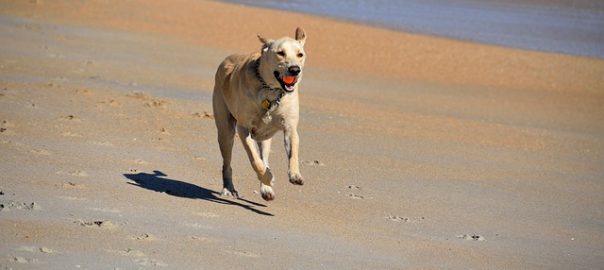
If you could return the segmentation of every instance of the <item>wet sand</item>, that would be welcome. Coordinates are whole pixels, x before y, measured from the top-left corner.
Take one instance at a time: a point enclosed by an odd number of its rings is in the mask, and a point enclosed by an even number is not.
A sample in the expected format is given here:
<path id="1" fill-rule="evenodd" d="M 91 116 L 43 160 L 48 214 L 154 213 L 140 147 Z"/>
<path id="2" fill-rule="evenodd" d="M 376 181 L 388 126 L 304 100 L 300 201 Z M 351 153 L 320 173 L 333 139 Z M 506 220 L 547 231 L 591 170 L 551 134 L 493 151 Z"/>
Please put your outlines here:
<path id="1" fill-rule="evenodd" d="M 182 0 L 160 4 L 135 1 L 121 3 L 53 1 L 23 2 L 0 2 L 0 191 L 0 268 L 5 269 L 258 269 L 262 268 L 301 269 L 594 269 L 604 264 L 604 168 L 604 61 L 600 60 L 495 47 L 401 33 L 303 15 L 219 3 Z M 307 29 L 309 62 L 301 89 L 301 156 L 306 185 L 299 187 L 287 183 L 285 154 L 277 134 L 270 161 L 277 178 L 275 202 L 264 202 L 257 193 L 258 183 L 240 144 L 236 142 L 233 164 L 235 183 L 243 199 L 221 198 L 220 163 L 210 100 L 214 70 L 225 54 L 258 50 L 257 31 L 271 38 L 291 34 L 298 24 Z"/>

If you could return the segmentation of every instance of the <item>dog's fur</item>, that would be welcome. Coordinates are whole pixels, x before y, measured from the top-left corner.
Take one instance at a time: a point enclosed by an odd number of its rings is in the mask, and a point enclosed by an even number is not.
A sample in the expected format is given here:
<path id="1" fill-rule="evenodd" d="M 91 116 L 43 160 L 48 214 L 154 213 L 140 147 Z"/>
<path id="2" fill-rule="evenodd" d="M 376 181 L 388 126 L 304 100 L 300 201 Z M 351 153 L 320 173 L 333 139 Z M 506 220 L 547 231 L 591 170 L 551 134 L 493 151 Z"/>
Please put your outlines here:
<path id="1" fill-rule="evenodd" d="M 220 65 L 216 73 L 213 97 L 213 110 L 218 133 L 218 140 L 223 160 L 223 186 L 222 195 L 238 196 L 232 181 L 231 157 L 235 133 L 237 131 L 254 170 L 261 184 L 260 190 L 262 198 L 268 201 L 274 199 L 273 183 L 274 179 L 270 169 L 268 159 L 273 135 L 280 130 L 284 130 L 284 141 L 289 163 L 289 181 L 294 184 L 302 185 L 304 181 L 300 173 L 298 157 L 299 141 L 297 129 L 299 117 L 298 86 L 301 80 L 306 54 L 303 47 L 307 37 L 303 29 L 297 27 L 294 39 L 288 37 L 272 40 L 257 36 L 262 44 L 261 51 L 247 55 L 230 55 Z M 295 85 L 285 83 L 284 76 L 296 76 Z"/>

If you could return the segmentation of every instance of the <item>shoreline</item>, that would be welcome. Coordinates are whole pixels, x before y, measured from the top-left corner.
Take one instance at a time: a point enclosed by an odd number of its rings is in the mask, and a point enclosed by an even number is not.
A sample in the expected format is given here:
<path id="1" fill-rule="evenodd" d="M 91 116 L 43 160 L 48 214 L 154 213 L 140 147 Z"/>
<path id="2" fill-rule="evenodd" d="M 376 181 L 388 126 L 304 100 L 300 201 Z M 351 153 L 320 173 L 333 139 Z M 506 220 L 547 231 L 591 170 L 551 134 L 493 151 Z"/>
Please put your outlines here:
<path id="1" fill-rule="evenodd" d="M 600 59 L 604 59 L 604 48 L 601 44 L 604 40 L 597 39 L 604 34 L 596 25 L 603 25 L 604 17 L 601 16 L 604 6 L 593 2 L 554 3 L 550 2 L 545 3 L 539 0 L 518 2 L 502 1 L 477 2 L 470 0 L 450 2 L 446 1 L 437 1 L 425 2 L 412 0 L 400 1 L 383 1 L 379 3 L 368 1 L 359 1 L 349 6 L 346 1 L 335 1 L 328 3 L 317 1 L 308 1 L 304 3 L 283 2 L 267 0 L 263 1 L 233 0 L 223 2 L 270 9 L 276 11 L 287 11 L 314 16 L 318 16 L 353 24 L 358 24 L 428 37 L 439 37 L 458 41 L 540 52 L 563 54 Z"/>

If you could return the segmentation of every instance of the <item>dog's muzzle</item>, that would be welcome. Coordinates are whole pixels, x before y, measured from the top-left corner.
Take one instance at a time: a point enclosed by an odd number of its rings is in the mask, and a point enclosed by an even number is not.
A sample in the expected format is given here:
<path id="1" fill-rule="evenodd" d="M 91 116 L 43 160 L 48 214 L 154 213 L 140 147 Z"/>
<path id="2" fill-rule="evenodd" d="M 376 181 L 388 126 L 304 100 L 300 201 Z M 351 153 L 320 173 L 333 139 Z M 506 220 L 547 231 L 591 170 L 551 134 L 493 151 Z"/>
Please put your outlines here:
<path id="1" fill-rule="evenodd" d="M 296 65 L 292 65 L 294 66 L 289 66 L 285 74 L 282 74 L 278 71 L 274 71 L 274 75 L 277 80 L 280 84 L 282 88 L 283 89 L 287 92 L 292 92 L 295 90 L 295 86 L 298 81 L 299 75 L 302 71 L 300 67 Z"/>

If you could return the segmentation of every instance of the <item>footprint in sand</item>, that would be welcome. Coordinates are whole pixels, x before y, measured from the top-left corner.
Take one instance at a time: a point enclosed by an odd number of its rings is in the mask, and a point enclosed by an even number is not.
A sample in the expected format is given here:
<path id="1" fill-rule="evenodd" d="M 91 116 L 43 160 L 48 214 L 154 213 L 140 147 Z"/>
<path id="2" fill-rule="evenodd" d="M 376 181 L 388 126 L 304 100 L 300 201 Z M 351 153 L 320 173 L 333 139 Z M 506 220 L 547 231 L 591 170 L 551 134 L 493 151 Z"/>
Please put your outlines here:
<path id="1" fill-rule="evenodd" d="M 139 99 L 143 100 L 150 99 L 149 95 L 143 92 L 138 92 L 136 91 L 129 94 L 126 94 L 126 96 L 132 98 Z"/>
<path id="2" fill-rule="evenodd" d="M 54 250 L 51 249 L 46 247 L 41 247 L 40 246 L 39 251 L 43 253 L 50 254 L 54 253 Z"/>
<path id="3" fill-rule="evenodd" d="M 353 199 L 365 199 L 365 196 L 353 193 L 349 193 L 348 196 Z M 359 191 L 362 189 L 358 186 L 354 185 L 349 185 L 346 187 L 350 190 L 355 190 Z M 339 194 L 339 191 L 338 192 Z"/>
<path id="4" fill-rule="evenodd" d="M 154 236 L 150 234 L 147 233 L 143 233 L 138 235 L 130 237 L 131 239 L 136 240 L 140 240 L 151 241 L 156 240 L 158 239 Z"/>
<path id="5" fill-rule="evenodd" d="M 77 183 L 69 181 L 68 182 L 62 183 L 61 187 L 65 189 L 82 189 L 86 187 L 84 186 L 86 185 Z M 58 185 L 54 185 L 57 186 L 58 188 Z"/>
<path id="6" fill-rule="evenodd" d="M 110 230 L 118 228 L 118 226 L 110 221 L 108 220 L 85 221 L 83 221 L 85 220 L 77 220 L 73 222 L 84 227 L 93 228 L 99 228 L 108 229 Z"/>
<path id="7" fill-rule="evenodd" d="M 100 108 L 107 106 L 112 107 L 117 107 L 121 105 L 119 102 L 113 99 L 111 99 L 109 100 L 101 101 L 97 103 L 97 107 Z"/>
<path id="8" fill-rule="evenodd" d="M 39 108 L 35 103 L 31 102 L 27 102 L 24 106 L 28 108 L 31 108 L 35 109 Z"/>
<path id="9" fill-rule="evenodd" d="M 360 190 L 361 188 L 359 186 L 353 185 L 348 185 L 347 188 L 353 190 Z"/>
<path id="10" fill-rule="evenodd" d="M 129 94 L 125 96 L 132 98 L 138 99 L 144 101 L 144 105 L 147 107 L 156 108 L 160 108 L 164 109 L 167 108 L 168 102 L 160 99 L 154 99 L 150 96 L 143 92 L 134 92 Z"/>
<path id="11" fill-rule="evenodd" d="M 164 267 L 169 266 L 161 261 L 149 258 L 147 256 L 143 251 L 128 248 L 124 250 L 114 251 L 110 250 L 110 252 L 116 253 L 126 257 L 130 257 L 133 258 L 133 261 L 138 264 L 142 266 Z"/>
<path id="12" fill-rule="evenodd" d="M 94 207 L 92 208 L 88 208 L 91 210 L 106 213 L 121 213 L 121 210 L 113 208 L 98 208 Z"/>
<path id="13" fill-rule="evenodd" d="M 168 129 L 164 128 L 161 128 L 160 130 L 161 134 L 167 135 L 171 135 L 171 133 L 166 130 Z"/>
<path id="14" fill-rule="evenodd" d="M 426 219 L 424 218 L 426 217 L 405 217 L 390 215 L 389 215 L 385 218 L 391 221 L 405 223 L 413 223 L 420 222 Z"/>
<path id="15" fill-rule="evenodd" d="M 31 246 L 22 246 L 16 249 L 18 251 L 31 252 L 31 253 L 39 251 L 39 252 L 49 254 L 54 253 L 54 250 L 51 249 L 43 246 L 38 248 L 39 247 Z"/>
<path id="16" fill-rule="evenodd" d="M 220 216 L 214 213 L 208 212 L 195 212 L 194 215 L 202 217 L 211 218 L 215 218 Z"/>
<path id="17" fill-rule="evenodd" d="M 475 234 L 460 234 L 462 235 L 458 235 L 457 238 L 470 241 L 486 241 L 486 239 L 482 236 Z"/>
<path id="18" fill-rule="evenodd" d="M 354 194 L 355 193 L 351 193 L 347 195 L 349 196 L 349 197 L 353 199 L 363 199 L 366 198 L 362 195 Z"/>
<path id="19" fill-rule="evenodd" d="M 83 136 L 77 133 L 71 132 L 67 131 L 69 132 L 65 132 L 61 133 L 62 136 L 67 137 L 81 137 Z"/>
<path id="20" fill-rule="evenodd" d="M 88 199 L 84 198 L 70 196 L 58 196 L 57 198 L 64 200 L 71 201 L 84 201 Z"/>
<path id="21" fill-rule="evenodd" d="M 36 155 L 43 156 L 50 156 L 51 154 L 51 152 L 47 150 L 43 149 L 32 149 L 34 150 L 30 150 L 30 152 Z"/>
<path id="22" fill-rule="evenodd" d="M 261 255 L 251 252 L 247 251 L 235 250 L 225 250 L 225 252 L 236 255 L 244 257 L 255 258 L 259 258 L 260 256 Z"/>
<path id="23" fill-rule="evenodd" d="M 208 119 L 214 119 L 214 115 L 213 114 L 206 111 L 202 112 L 204 113 L 198 112 L 194 113 L 191 115 L 197 118 Z"/>
<path id="24" fill-rule="evenodd" d="M 150 163 L 146 161 L 141 159 L 136 159 L 134 160 L 127 160 L 125 161 L 140 165 L 146 165 Z"/>
<path id="25" fill-rule="evenodd" d="M 77 170 L 72 170 L 67 172 L 61 171 L 56 172 L 56 174 L 63 175 L 69 175 L 79 177 L 88 177 L 88 175 L 85 171 L 79 170 L 75 169 Z M 71 185 L 76 186 L 76 184 L 73 184 Z M 69 182 L 67 183 L 71 183 L 73 182 Z"/>
<path id="26" fill-rule="evenodd" d="M 64 121 L 70 121 L 77 122 L 81 122 L 81 119 L 74 115 L 70 114 L 71 115 L 67 115 L 59 118 L 59 120 Z"/>
<path id="27" fill-rule="evenodd" d="M 146 257 L 141 257 L 143 258 L 137 258 L 133 260 L 136 263 L 142 266 L 165 267 L 166 267 L 169 265 L 165 263 L 164 262 Z"/>
<path id="28" fill-rule="evenodd" d="M 0 134 L 9 135 L 9 134 L 13 134 L 15 133 L 11 130 L 14 126 L 15 125 L 6 120 L 2 120 L 1 122 L 0 120 Z"/>
<path id="29" fill-rule="evenodd" d="M 14 262 L 23 264 L 36 263 L 37 261 L 37 259 L 21 257 L 22 256 L 14 256 L 13 259 Z"/>
<path id="30" fill-rule="evenodd" d="M 0 126 L 5 127 L 15 127 L 13 126 L 15 125 L 10 122 L 6 120 L 2 120 L 1 122 L 0 120 Z"/>
<path id="31" fill-rule="evenodd" d="M 29 202 L 27 203 L 10 200 L 9 201 L 0 203 L 0 212 L 3 211 L 8 211 L 12 209 L 23 210 L 40 210 L 42 209 L 39 203 L 35 202 Z"/>
<path id="32" fill-rule="evenodd" d="M 210 230 L 214 228 L 211 226 L 199 223 L 190 223 L 185 225 L 192 228 L 199 229 Z"/>
<path id="33" fill-rule="evenodd" d="M 127 249 L 118 251 L 116 252 L 124 256 L 137 257 L 141 257 L 145 256 L 144 252 L 140 251 L 141 250 L 136 250 L 128 248 Z"/>
<path id="34" fill-rule="evenodd" d="M 77 170 L 72 170 L 74 171 L 69 171 L 69 174 L 74 176 L 81 177 L 87 177 L 88 175 L 85 171 Z"/>
<path id="35" fill-rule="evenodd" d="M 145 105 L 145 106 L 153 108 L 159 108 L 163 109 L 167 108 L 168 102 L 163 100 L 157 99 L 152 99 L 144 103 Z"/>
<path id="36" fill-rule="evenodd" d="M 217 242 L 217 240 L 206 237 L 194 235 L 190 235 L 189 238 L 193 240 L 197 240 L 205 242 Z"/>
<path id="37" fill-rule="evenodd" d="M 77 94 L 86 95 L 90 95 L 92 91 L 87 89 L 79 89 L 75 90 L 76 95 Z"/>
<path id="38" fill-rule="evenodd" d="M 301 162 L 303 163 L 301 164 L 308 166 L 321 167 L 325 167 L 326 165 L 322 162 L 318 160 L 305 160 Z"/>
<path id="39" fill-rule="evenodd" d="M 63 88 L 63 85 L 57 82 L 50 82 L 45 85 L 48 86 L 50 88 Z"/>
<path id="40" fill-rule="evenodd" d="M 113 143 L 106 141 L 91 141 L 89 142 L 95 145 L 100 146 L 113 147 L 114 145 Z"/>
<path id="41" fill-rule="evenodd" d="M 193 159 L 203 161 L 207 161 L 207 159 L 201 156 L 194 156 Z"/>

